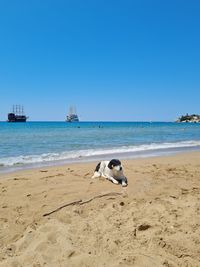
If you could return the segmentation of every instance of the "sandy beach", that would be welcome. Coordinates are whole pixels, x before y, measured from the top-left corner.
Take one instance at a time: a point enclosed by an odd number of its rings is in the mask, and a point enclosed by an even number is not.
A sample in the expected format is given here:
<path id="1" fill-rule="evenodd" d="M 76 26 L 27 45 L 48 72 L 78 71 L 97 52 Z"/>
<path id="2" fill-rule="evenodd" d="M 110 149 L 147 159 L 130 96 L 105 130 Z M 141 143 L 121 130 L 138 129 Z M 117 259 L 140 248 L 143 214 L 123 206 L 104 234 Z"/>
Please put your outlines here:
<path id="1" fill-rule="evenodd" d="M 45 266 L 52 267 L 101 267 L 105 266 L 168 267 L 196 267 L 200 265 L 200 152 L 195 152 L 163 157 L 156 157 L 134 160 L 122 160 L 129 183 L 128 188 L 123 188 L 119 185 L 115 185 L 103 178 L 90 180 L 97 162 L 81 164 L 69 164 L 64 166 L 35 169 L 0 175 L 0 267 L 41 267 Z"/>

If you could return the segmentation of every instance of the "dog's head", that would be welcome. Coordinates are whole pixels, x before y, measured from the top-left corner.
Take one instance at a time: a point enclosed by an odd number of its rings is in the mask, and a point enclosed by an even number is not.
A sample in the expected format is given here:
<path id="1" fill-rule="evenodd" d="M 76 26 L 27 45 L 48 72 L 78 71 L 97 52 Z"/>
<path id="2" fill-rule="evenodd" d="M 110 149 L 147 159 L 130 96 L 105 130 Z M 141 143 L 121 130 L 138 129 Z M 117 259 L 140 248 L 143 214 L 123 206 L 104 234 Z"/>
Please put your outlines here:
<path id="1" fill-rule="evenodd" d="M 121 162 L 117 159 L 113 159 L 109 162 L 108 167 L 108 168 L 114 170 L 112 171 L 118 172 L 122 171 L 122 167 Z"/>

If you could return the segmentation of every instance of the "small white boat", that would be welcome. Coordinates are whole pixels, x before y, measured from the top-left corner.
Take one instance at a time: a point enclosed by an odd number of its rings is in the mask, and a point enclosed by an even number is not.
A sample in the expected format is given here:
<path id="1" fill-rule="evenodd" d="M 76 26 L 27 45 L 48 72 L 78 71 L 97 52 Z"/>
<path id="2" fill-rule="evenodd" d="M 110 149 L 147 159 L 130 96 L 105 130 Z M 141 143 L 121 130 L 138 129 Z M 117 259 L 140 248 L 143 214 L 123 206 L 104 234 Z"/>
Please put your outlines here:
<path id="1" fill-rule="evenodd" d="M 69 113 L 66 118 L 66 122 L 79 122 L 79 120 L 76 110 L 76 108 L 71 106 L 69 110 Z"/>

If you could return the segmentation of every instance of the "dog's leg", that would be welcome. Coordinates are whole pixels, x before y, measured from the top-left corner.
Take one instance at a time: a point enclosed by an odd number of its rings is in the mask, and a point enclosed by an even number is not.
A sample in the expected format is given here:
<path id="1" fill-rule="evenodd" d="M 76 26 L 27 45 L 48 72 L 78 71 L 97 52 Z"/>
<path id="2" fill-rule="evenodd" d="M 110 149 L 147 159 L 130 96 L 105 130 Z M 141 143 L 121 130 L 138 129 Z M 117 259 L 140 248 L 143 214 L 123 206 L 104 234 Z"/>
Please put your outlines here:
<path id="1" fill-rule="evenodd" d="M 127 186 L 127 184 L 123 179 L 122 181 L 122 186 L 125 187 Z"/>
<path id="2" fill-rule="evenodd" d="M 122 182 L 122 186 L 125 187 L 128 185 L 128 182 L 126 177 L 123 177 Z"/>
<path id="3" fill-rule="evenodd" d="M 101 173 L 100 173 L 96 171 L 95 171 L 93 176 L 91 177 L 92 179 L 97 178 L 101 176 Z"/>

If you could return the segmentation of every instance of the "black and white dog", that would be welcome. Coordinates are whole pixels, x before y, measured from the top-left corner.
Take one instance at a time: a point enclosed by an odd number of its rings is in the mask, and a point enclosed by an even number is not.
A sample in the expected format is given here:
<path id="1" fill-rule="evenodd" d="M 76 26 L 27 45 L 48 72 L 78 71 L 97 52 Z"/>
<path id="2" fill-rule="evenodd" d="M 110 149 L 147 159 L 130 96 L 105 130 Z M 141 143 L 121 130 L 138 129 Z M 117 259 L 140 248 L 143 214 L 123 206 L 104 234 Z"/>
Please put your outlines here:
<path id="1" fill-rule="evenodd" d="M 123 168 L 121 162 L 117 159 L 113 159 L 110 161 L 100 161 L 96 167 L 94 174 L 91 179 L 96 178 L 101 176 L 109 180 L 115 184 L 117 184 L 121 183 L 123 187 L 124 186 L 127 186 L 128 182 L 126 177 L 124 176 L 123 172 Z"/>

